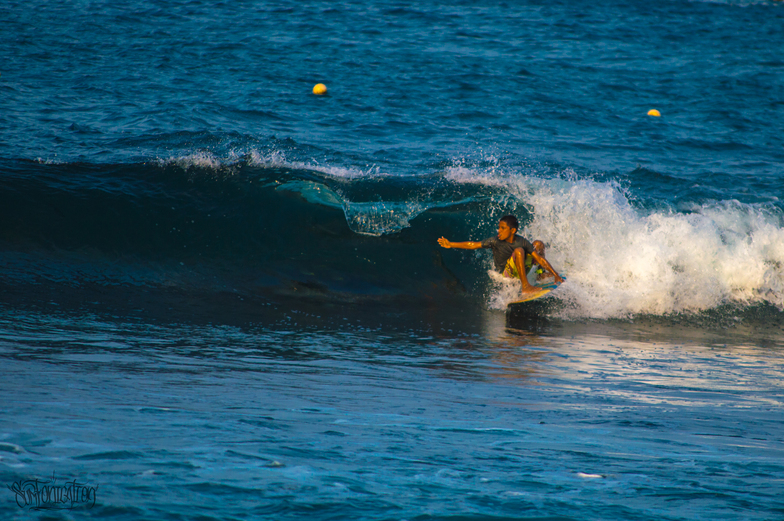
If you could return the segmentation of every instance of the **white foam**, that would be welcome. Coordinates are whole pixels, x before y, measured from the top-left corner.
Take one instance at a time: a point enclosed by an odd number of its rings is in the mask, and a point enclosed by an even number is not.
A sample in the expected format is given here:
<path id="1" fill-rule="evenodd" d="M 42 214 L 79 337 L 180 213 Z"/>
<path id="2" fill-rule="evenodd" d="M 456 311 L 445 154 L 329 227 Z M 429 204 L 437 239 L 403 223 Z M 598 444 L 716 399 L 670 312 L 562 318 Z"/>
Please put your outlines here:
<path id="1" fill-rule="evenodd" d="M 564 313 L 572 317 L 612 318 L 641 314 L 661 314 L 710 309 L 725 303 L 749 304 L 768 302 L 784 310 L 784 231 L 781 213 L 773 208 L 728 201 L 694 206 L 686 213 L 666 209 L 647 211 L 634 207 L 617 183 L 575 179 L 569 176 L 552 179 L 533 178 L 522 175 L 491 174 L 455 169 L 446 174 L 456 182 L 501 185 L 532 212 L 534 218 L 521 232 L 526 238 L 543 240 L 548 246 L 547 257 L 556 269 L 566 274 L 569 280 L 558 291 L 558 296 L 571 304 Z M 507 294 L 513 286 L 503 282 L 490 296 L 489 306 L 501 309 L 512 299 Z"/>
<path id="2" fill-rule="evenodd" d="M 584 479 L 600 479 L 604 478 L 604 476 L 600 474 L 577 472 L 577 476 Z"/>
<path id="3" fill-rule="evenodd" d="M 245 160 L 249 165 L 265 168 L 285 168 L 315 171 L 337 178 L 350 179 L 380 177 L 386 176 L 377 165 L 369 165 L 364 168 L 324 165 L 320 164 L 314 159 L 309 162 L 292 160 L 288 160 L 284 151 L 274 150 L 264 153 L 255 149 L 245 150 L 234 149 L 222 158 L 209 151 L 200 151 L 165 159 L 158 159 L 160 165 L 175 165 L 185 169 L 193 167 L 216 170 L 226 167 L 233 166 Z"/>
<path id="4" fill-rule="evenodd" d="M 493 159 L 492 163 L 494 166 L 487 168 L 482 168 L 468 167 L 461 163 L 449 166 L 445 170 L 445 178 L 458 183 L 469 183 L 495 187 L 507 187 L 509 176 L 497 169 L 497 160 Z"/>
<path id="5" fill-rule="evenodd" d="M 185 155 L 158 161 L 162 165 L 175 165 L 181 168 L 187 169 L 192 167 L 210 169 L 217 169 L 223 166 L 223 162 L 213 154 L 207 151 L 199 151 Z"/>
<path id="6" fill-rule="evenodd" d="M 256 150 L 252 150 L 248 153 L 249 159 L 249 164 L 254 166 L 269 167 L 279 167 L 304 170 L 316 171 L 334 177 L 350 179 L 384 176 L 379 167 L 374 165 L 370 165 L 363 169 L 354 167 L 347 167 L 322 165 L 314 160 L 308 162 L 288 160 L 283 152 L 277 150 L 264 154 L 260 153 Z"/>
<path id="7" fill-rule="evenodd" d="M 35 161 L 40 164 L 51 165 L 55 165 L 66 164 L 66 162 L 56 159 L 45 159 L 40 157 L 36 157 Z"/>
<path id="8" fill-rule="evenodd" d="M 489 307 L 492 309 L 505 309 L 508 303 L 517 300 L 521 299 L 521 283 L 519 279 L 507 277 L 491 269 L 487 272 L 493 283 L 493 289 L 489 296 Z M 531 284 L 535 283 L 534 277 L 529 275 L 528 279 Z"/>

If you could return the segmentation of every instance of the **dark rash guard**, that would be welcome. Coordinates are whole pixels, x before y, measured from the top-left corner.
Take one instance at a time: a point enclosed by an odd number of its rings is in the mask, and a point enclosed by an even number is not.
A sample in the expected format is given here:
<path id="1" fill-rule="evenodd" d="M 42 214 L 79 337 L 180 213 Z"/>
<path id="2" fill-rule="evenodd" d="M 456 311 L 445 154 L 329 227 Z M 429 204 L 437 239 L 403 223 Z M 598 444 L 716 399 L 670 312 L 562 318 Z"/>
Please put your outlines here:
<path id="1" fill-rule="evenodd" d="M 483 248 L 491 248 L 493 253 L 495 269 L 499 272 L 503 272 L 508 259 L 512 257 L 513 253 L 516 248 L 522 248 L 526 255 L 530 255 L 534 250 L 532 245 L 527 239 L 515 234 L 514 242 L 510 243 L 505 241 L 500 240 L 495 236 L 483 240 L 481 244 Z"/>

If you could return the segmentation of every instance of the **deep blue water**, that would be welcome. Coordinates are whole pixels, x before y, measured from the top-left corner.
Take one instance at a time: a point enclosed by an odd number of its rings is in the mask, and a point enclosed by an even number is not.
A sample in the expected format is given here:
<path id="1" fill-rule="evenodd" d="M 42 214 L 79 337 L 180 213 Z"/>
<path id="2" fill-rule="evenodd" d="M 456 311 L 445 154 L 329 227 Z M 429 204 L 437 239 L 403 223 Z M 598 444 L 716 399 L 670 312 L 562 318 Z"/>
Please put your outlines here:
<path id="1" fill-rule="evenodd" d="M 0 495 L 2 518 L 203 519 L 778 519 L 784 516 L 784 128 L 784 6 L 781 2 L 701 1 L 563 2 L 201 2 L 6 2 L 0 6 L 0 386 L 7 403 L 0 413 L 0 482 L 74 480 L 97 486 L 95 506 L 35 512 L 10 489 Z M 550 298 L 507 313 L 519 285 L 488 276 L 490 253 L 440 249 L 435 239 L 476 240 L 493 235 L 498 218 L 510 212 L 520 217 L 522 235 L 546 242 L 548 259 L 568 280 Z M 312 94 L 315 83 L 327 84 L 326 96 Z"/>

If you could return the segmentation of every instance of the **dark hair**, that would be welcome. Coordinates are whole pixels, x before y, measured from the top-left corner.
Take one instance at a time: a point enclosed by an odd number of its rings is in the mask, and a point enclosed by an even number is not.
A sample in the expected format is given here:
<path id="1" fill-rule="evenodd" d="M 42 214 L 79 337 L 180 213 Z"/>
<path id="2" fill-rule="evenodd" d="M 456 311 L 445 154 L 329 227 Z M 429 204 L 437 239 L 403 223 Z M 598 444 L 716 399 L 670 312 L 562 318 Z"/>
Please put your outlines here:
<path id="1" fill-rule="evenodd" d="M 505 222 L 509 227 L 510 228 L 518 229 L 519 225 L 518 221 L 516 217 L 512 215 L 508 215 L 503 217 L 499 220 Z"/>

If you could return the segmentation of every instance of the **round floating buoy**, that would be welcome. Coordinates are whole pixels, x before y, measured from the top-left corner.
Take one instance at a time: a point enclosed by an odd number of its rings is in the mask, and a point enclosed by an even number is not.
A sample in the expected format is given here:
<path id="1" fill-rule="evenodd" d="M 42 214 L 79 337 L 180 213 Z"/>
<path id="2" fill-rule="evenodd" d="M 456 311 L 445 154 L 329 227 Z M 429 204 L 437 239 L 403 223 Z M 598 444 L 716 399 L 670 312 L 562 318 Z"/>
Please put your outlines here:
<path id="1" fill-rule="evenodd" d="M 655 109 L 650 109 L 647 114 L 650 116 L 656 117 L 660 117 L 661 115 L 659 111 Z"/>
<path id="2" fill-rule="evenodd" d="M 317 83 L 313 88 L 313 94 L 320 95 L 326 94 L 327 90 L 327 88 L 324 84 L 320 83 Z"/>

